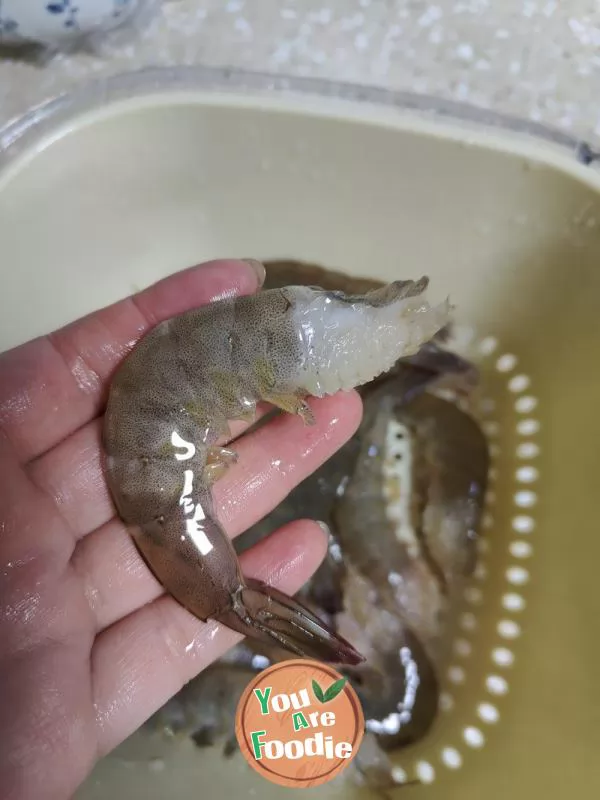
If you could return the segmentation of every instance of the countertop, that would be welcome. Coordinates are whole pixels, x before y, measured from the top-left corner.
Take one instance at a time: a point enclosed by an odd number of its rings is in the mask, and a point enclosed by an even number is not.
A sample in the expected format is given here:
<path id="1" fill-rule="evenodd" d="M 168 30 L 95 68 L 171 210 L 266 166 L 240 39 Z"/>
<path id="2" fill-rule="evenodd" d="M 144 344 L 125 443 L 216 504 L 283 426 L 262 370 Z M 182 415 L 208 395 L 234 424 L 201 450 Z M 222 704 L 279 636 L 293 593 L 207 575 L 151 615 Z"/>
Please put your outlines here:
<path id="1" fill-rule="evenodd" d="M 431 94 L 547 123 L 590 140 L 600 136 L 600 4 L 594 0 L 501 0 L 439 0 L 433 3 L 423 0 L 164 0 L 154 15 L 120 42 L 107 42 L 98 53 L 58 54 L 43 65 L 8 59 L 0 61 L 0 125 L 26 111 L 29 107 L 87 80 L 152 65 L 196 64 L 237 67 L 283 74 L 319 77 Z"/>

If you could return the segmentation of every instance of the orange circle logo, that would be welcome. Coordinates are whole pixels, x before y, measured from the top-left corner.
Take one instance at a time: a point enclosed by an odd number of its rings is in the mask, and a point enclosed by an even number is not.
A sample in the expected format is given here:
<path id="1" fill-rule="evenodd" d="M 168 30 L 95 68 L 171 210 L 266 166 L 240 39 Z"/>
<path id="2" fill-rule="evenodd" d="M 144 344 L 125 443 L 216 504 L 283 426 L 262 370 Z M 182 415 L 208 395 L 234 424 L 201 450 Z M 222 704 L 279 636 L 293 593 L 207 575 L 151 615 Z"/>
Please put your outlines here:
<path id="1" fill-rule="evenodd" d="M 257 675 L 246 688 L 239 702 L 236 717 L 236 735 L 241 750 L 248 763 L 268 780 L 283 786 L 297 788 L 318 786 L 329 781 L 346 768 L 358 751 L 364 732 L 364 716 L 357 694 L 346 679 L 331 667 L 312 660 L 298 659 L 275 664 Z"/>

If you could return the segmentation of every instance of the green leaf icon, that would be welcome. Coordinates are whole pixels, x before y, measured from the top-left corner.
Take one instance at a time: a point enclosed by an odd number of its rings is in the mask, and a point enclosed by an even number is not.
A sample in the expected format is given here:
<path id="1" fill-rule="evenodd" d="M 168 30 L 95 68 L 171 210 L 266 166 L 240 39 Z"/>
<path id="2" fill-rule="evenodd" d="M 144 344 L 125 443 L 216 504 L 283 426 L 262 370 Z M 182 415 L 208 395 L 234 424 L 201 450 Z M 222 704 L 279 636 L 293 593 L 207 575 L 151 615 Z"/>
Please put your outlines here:
<path id="1" fill-rule="evenodd" d="M 317 699 L 322 703 L 326 702 L 325 701 L 323 692 L 317 681 L 313 679 L 312 684 L 313 691 Z"/>
<path id="2" fill-rule="evenodd" d="M 313 691 L 317 699 L 322 703 L 326 703 L 334 699 L 342 690 L 348 679 L 344 677 L 338 680 L 337 680 L 324 692 L 317 682 L 313 678 L 312 683 Z"/>
<path id="3" fill-rule="evenodd" d="M 336 681 L 325 691 L 324 696 L 324 702 L 332 701 L 343 689 L 346 683 L 347 679 L 346 677 L 342 677 L 342 678 Z"/>

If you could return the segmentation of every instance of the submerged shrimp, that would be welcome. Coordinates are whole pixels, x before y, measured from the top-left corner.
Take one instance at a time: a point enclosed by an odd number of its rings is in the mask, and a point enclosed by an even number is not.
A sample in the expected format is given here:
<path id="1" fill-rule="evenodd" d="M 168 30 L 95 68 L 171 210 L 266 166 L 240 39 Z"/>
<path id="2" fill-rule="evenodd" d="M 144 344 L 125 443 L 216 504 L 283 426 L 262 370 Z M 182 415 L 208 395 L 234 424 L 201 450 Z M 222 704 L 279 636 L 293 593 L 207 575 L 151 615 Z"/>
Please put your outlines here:
<path id="1" fill-rule="evenodd" d="M 212 501 L 211 486 L 236 461 L 236 453 L 217 444 L 220 437 L 230 436 L 229 420 L 254 418 L 257 401 L 266 401 L 283 411 L 300 415 L 308 425 L 314 421 L 306 399 L 360 386 L 392 367 L 399 358 L 413 355 L 448 323 L 448 304 L 432 307 L 422 298 L 429 280 L 398 281 L 358 296 L 301 285 L 262 291 L 253 296 L 224 299 L 157 325 L 137 346 L 118 371 L 111 386 L 105 419 L 104 443 L 108 484 L 118 511 L 152 572 L 174 598 L 201 620 L 215 619 L 241 634 L 276 643 L 291 652 L 338 663 L 356 664 L 364 660 L 354 647 L 301 604 L 262 582 L 243 577 L 234 547 L 218 521 Z"/>
<path id="2" fill-rule="evenodd" d="M 299 595 L 314 612 L 328 617 L 335 630 L 352 640 L 366 657 L 366 664 L 339 667 L 356 689 L 365 715 L 366 732 L 354 763 L 354 778 L 383 797 L 399 786 L 391 754 L 425 737 L 438 714 L 439 677 L 448 664 L 442 643 L 449 641 L 449 618 L 453 597 L 473 567 L 474 546 L 485 490 L 488 461 L 484 437 L 470 416 L 447 401 L 427 393 L 427 388 L 438 385 L 431 360 L 432 376 L 426 383 L 420 370 L 404 361 L 389 379 L 364 391 L 365 411 L 360 429 L 338 452 L 290 493 L 284 502 L 242 536 L 242 549 L 279 527 L 301 516 L 309 507 L 332 528 L 329 555 Z M 252 675 L 269 665 L 290 658 L 286 650 L 254 641 L 235 646 L 225 657 L 195 678 L 155 716 L 151 727 L 187 734 L 200 747 L 221 745 L 224 756 L 230 756 L 236 748 L 235 708 Z M 398 488 L 412 510 L 409 520 L 394 521 L 386 516 L 385 429 L 395 422 L 405 425 L 407 469 Z M 406 540 L 406 521 L 417 531 L 418 548 Z M 407 599 L 397 592 L 403 583 L 412 589 Z M 468 365 L 457 358 L 455 365 L 463 373 Z M 448 369 L 448 359 L 439 362 L 440 369 Z"/>

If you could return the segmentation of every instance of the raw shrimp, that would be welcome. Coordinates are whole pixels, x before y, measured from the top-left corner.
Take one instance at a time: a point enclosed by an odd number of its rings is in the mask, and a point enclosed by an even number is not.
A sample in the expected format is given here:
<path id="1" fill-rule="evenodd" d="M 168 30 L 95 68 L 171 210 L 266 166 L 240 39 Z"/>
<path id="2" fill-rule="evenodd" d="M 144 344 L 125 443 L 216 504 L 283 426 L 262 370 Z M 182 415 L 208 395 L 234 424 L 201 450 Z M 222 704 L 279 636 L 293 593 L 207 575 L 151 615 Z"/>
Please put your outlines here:
<path id="1" fill-rule="evenodd" d="M 211 497 L 211 485 L 236 461 L 236 453 L 217 444 L 221 437 L 229 437 L 229 420 L 254 418 L 257 401 L 266 401 L 287 412 L 300 415 L 308 425 L 314 421 L 306 397 L 320 397 L 364 384 L 392 367 L 399 358 L 413 355 L 449 323 L 448 302 L 432 307 L 424 299 L 429 280 L 398 281 L 358 296 L 301 285 L 262 291 L 253 296 L 224 299 L 157 325 L 135 348 L 118 371 L 110 388 L 104 428 L 107 480 L 115 505 L 150 569 L 174 598 L 202 621 L 213 619 L 244 635 L 279 644 L 291 652 L 336 663 L 356 664 L 364 660 L 354 647 L 301 604 L 262 582 L 243 577 L 234 547 L 218 521 Z"/>
<path id="2" fill-rule="evenodd" d="M 436 717 L 439 691 L 438 678 L 444 668 L 454 602 L 474 564 L 476 539 L 487 481 L 488 457 L 486 440 L 474 420 L 452 403 L 424 391 L 441 380 L 433 371 L 429 382 L 411 364 L 399 363 L 388 379 L 363 389 L 364 415 L 358 433 L 321 467 L 298 486 L 278 508 L 242 536 L 239 548 L 246 548 L 273 530 L 301 516 L 308 507 L 331 526 L 329 555 L 310 582 L 301 590 L 301 598 L 316 612 L 327 615 L 338 633 L 352 640 L 368 661 L 346 673 L 353 678 L 371 730 L 383 748 L 398 748 L 422 738 Z M 390 425 L 402 436 L 403 463 L 399 481 L 391 481 L 386 472 Z M 390 515 L 391 500 L 402 512 L 398 518 Z"/>
<path id="3" fill-rule="evenodd" d="M 420 373 L 405 365 L 376 390 L 365 392 L 365 415 L 357 434 L 315 472 L 293 490 L 285 501 L 242 536 L 242 550 L 274 529 L 301 516 L 307 507 L 331 525 L 330 549 L 324 563 L 300 593 L 304 603 L 355 642 L 367 657 L 366 664 L 340 667 L 358 693 L 366 720 L 366 733 L 354 764 L 356 777 L 383 797 L 399 785 L 390 754 L 426 736 L 438 712 L 439 676 L 447 663 L 439 640 L 449 639 L 447 613 L 461 581 L 472 570 L 474 543 L 485 487 L 487 456 L 485 441 L 472 419 L 447 401 L 428 395 L 406 400 L 415 393 Z M 227 756 L 235 750 L 234 713 L 243 690 L 255 672 L 289 657 L 284 649 L 254 641 L 239 645 L 180 692 L 156 718 L 156 723 L 170 730 L 179 728 L 201 746 L 221 744 Z M 410 523 L 428 537 L 430 553 L 398 537 L 403 527 L 385 514 L 384 426 L 401 421 L 406 427 L 406 450 L 411 456 L 401 491 L 416 501 Z M 369 514 L 369 536 L 365 536 L 360 524 L 347 522 Z M 411 598 L 402 597 L 400 578 L 412 585 Z M 433 458 L 432 467 L 422 469 L 426 458 Z M 365 480 L 364 462 L 368 464 L 370 478 Z"/>
<path id="4" fill-rule="evenodd" d="M 394 378 L 388 384 L 381 384 L 368 398 L 358 438 L 360 445 L 355 467 L 333 512 L 334 527 L 347 562 L 369 580 L 373 588 L 373 606 L 394 611 L 418 636 L 431 662 L 439 664 L 445 656 L 447 622 L 456 598 L 475 565 L 477 536 L 486 492 L 489 455 L 486 439 L 474 419 L 451 402 L 426 392 L 407 403 L 393 391 Z M 387 450 L 390 446 L 390 429 L 396 439 L 396 476 L 386 475 Z M 377 531 L 377 536 L 363 536 L 365 530 Z M 359 602 L 356 606 L 358 614 L 364 603 Z"/>

